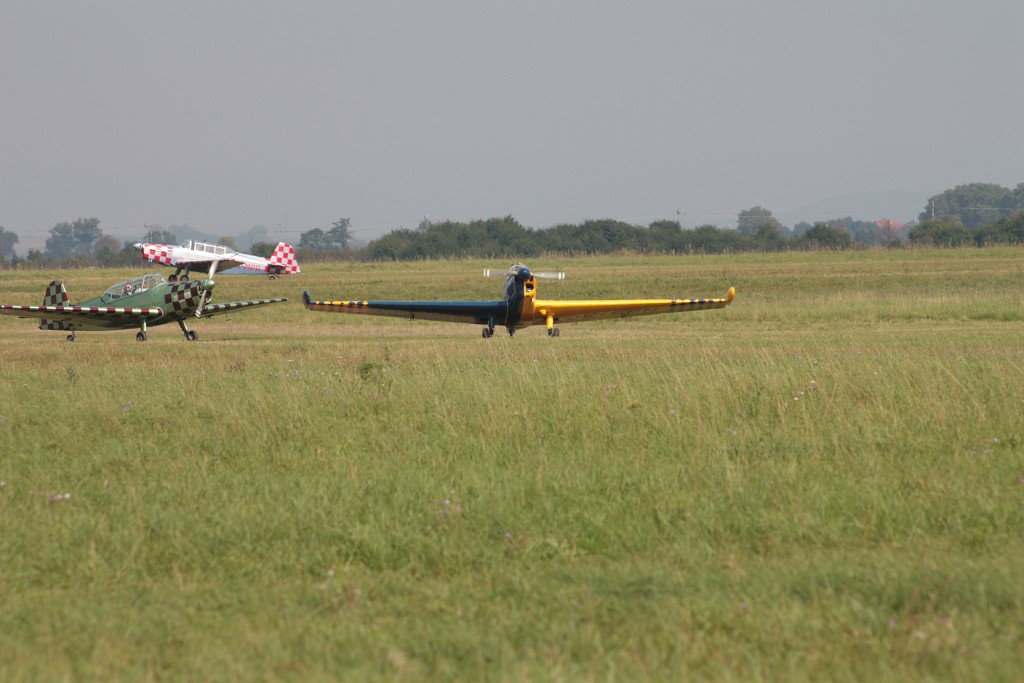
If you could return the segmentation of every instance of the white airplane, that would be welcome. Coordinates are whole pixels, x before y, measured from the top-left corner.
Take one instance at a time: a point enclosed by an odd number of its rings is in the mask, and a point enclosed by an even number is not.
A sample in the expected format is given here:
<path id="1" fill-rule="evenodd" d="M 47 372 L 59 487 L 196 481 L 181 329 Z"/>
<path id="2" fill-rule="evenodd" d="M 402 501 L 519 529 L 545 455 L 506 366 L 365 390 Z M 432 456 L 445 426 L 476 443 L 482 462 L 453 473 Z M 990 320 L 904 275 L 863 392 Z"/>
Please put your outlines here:
<path id="1" fill-rule="evenodd" d="M 223 274 L 268 274 L 271 280 L 282 274 L 294 274 L 300 272 L 294 248 L 290 245 L 282 242 L 278 244 L 269 259 L 254 255 L 239 252 L 224 246 L 189 240 L 183 245 L 174 246 L 165 244 L 136 243 L 132 246 L 140 249 L 144 260 L 176 268 L 175 273 L 167 278 L 171 282 L 175 282 L 179 276 L 187 280 L 190 270 L 207 271 L 212 279 L 214 272 L 219 271 Z"/>

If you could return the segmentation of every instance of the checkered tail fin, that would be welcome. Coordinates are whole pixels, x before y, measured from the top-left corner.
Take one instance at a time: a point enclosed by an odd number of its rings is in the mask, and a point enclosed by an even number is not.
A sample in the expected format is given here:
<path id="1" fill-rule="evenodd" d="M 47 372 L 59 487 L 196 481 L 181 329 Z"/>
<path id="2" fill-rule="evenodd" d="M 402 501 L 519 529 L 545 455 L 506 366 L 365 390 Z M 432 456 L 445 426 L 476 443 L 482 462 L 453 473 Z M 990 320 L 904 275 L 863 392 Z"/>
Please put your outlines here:
<path id="1" fill-rule="evenodd" d="M 62 280 L 53 280 L 47 287 L 44 295 L 43 306 L 67 306 L 71 305 L 67 292 L 63 284 Z M 39 329 L 60 330 L 65 329 L 63 322 L 59 320 L 39 319 Z"/>
<path id="2" fill-rule="evenodd" d="M 297 260 L 294 248 L 289 244 L 281 242 L 280 241 L 269 259 L 269 265 L 279 267 L 283 273 L 290 274 L 300 273 L 300 269 Z"/>

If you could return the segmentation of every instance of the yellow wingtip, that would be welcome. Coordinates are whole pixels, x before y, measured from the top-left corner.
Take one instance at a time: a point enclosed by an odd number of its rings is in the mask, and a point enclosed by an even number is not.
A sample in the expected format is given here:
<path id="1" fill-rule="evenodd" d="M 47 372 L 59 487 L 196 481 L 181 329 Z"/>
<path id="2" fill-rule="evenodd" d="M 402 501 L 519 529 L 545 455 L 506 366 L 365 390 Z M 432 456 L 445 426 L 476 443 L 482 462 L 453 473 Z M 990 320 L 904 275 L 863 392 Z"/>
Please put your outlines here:
<path id="1" fill-rule="evenodd" d="M 727 304 L 732 302 L 735 297 L 736 292 L 735 287 L 730 287 L 725 298 Z"/>

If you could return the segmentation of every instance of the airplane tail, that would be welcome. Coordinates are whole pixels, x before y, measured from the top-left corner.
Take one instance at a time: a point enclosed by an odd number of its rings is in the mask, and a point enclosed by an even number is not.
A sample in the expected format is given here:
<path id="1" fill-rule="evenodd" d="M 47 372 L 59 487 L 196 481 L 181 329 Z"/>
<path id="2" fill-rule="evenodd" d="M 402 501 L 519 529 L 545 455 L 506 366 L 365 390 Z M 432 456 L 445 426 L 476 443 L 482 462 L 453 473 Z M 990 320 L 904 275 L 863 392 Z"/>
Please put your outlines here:
<path id="1" fill-rule="evenodd" d="M 293 274 L 301 272 L 299 267 L 294 248 L 289 244 L 280 241 L 268 261 L 272 272 L 276 271 L 287 274 Z"/>
<path id="2" fill-rule="evenodd" d="M 44 295 L 43 302 L 43 306 L 70 306 L 70 300 L 62 281 L 58 279 L 51 282 L 47 287 Z M 62 320 L 41 319 L 39 321 L 39 328 L 47 330 L 62 330 L 66 329 Z"/>

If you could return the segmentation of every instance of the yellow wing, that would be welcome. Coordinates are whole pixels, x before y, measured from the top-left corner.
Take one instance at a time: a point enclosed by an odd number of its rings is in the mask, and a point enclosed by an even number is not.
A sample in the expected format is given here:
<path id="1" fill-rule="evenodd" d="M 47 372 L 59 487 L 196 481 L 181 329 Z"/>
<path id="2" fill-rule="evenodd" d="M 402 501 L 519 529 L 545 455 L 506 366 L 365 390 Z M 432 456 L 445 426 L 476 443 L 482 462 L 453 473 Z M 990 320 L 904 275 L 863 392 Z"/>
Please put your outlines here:
<path id="1" fill-rule="evenodd" d="M 549 316 L 553 316 L 555 322 L 563 323 L 646 315 L 704 310 L 723 308 L 731 303 L 735 296 L 735 288 L 731 287 L 724 298 L 694 299 L 647 299 L 625 300 L 535 300 L 533 324 L 543 324 Z"/>

